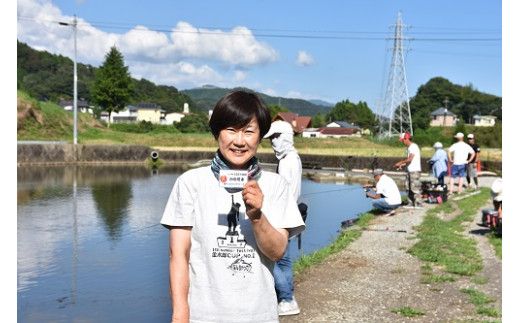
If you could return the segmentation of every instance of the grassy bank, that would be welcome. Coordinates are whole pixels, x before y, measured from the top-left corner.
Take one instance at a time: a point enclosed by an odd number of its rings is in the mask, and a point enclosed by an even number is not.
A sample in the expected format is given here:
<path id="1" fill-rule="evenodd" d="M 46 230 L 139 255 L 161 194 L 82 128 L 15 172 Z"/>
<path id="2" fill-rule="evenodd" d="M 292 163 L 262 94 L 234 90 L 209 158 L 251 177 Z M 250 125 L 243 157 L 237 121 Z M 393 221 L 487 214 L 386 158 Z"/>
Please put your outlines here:
<path id="1" fill-rule="evenodd" d="M 143 145 L 163 150 L 214 151 L 216 144 L 215 140 L 210 133 L 182 133 L 172 126 L 152 126 L 149 132 L 140 133 L 121 131 L 124 127 L 109 127 L 89 114 L 78 113 L 78 143 L 83 144 L 124 144 Z M 51 102 L 39 102 L 33 99 L 23 92 L 18 91 L 18 123 L 17 140 L 47 140 L 72 142 L 73 114 L 64 110 L 59 106 Z M 301 154 L 310 154 L 335 156 L 404 157 L 406 148 L 394 140 L 392 144 L 371 139 L 367 137 L 355 138 L 311 138 L 295 137 L 295 146 Z M 491 149 L 485 148 L 481 154 L 482 160 L 500 161 L 502 157 L 501 149 Z M 263 140 L 258 152 L 272 152 L 269 140 Z M 434 155 L 433 147 L 421 147 L 422 155 L 425 157 Z"/>
<path id="2" fill-rule="evenodd" d="M 495 233 L 492 232 L 487 234 L 488 239 L 490 243 L 493 247 L 497 256 L 501 259 L 502 257 L 502 239 L 501 237 L 497 237 Z"/>
<path id="3" fill-rule="evenodd" d="M 419 241 L 408 252 L 424 261 L 432 263 L 447 273 L 471 276 L 482 269 L 482 260 L 477 248 L 475 241 L 463 235 L 464 223 L 472 221 L 479 208 L 486 204 L 489 200 L 490 193 L 488 188 L 482 188 L 479 194 L 474 195 L 458 201 L 451 200 L 433 209 L 429 210 L 422 224 L 417 228 Z M 442 218 L 451 218 L 451 220 L 446 220 Z"/>
<path id="4" fill-rule="evenodd" d="M 326 260 L 330 256 L 343 250 L 351 243 L 361 236 L 362 232 L 362 229 L 367 227 L 369 223 L 374 217 L 374 215 L 370 213 L 365 213 L 360 216 L 355 226 L 341 232 L 333 243 L 308 255 L 304 255 L 297 260 L 293 265 L 293 270 L 296 276 L 308 268 L 319 264 Z"/>
<path id="5" fill-rule="evenodd" d="M 450 200 L 446 203 L 428 211 L 423 222 L 417 229 L 419 241 L 408 252 L 426 262 L 421 268 L 422 272 L 421 283 L 428 284 L 453 282 L 462 276 L 472 276 L 471 283 L 478 285 L 483 285 L 488 283 L 487 277 L 474 275 L 483 269 L 483 261 L 478 249 L 476 241 L 464 235 L 465 226 L 474 219 L 480 208 L 489 202 L 490 188 L 481 188 L 480 193 L 457 201 Z M 484 293 L 474 288 L 464 288 L 459 291 L 466 294 L 469 300 L 475 307 L 475 313 L 479 315 L 498 319 L 502 314 L 493 304 L 496 300 L 488 296 Z M 501 238 L 497 238 L 494 234 L 488 236 L 490 242 L 495 248 L 497 256 L 501 257 Z"/>

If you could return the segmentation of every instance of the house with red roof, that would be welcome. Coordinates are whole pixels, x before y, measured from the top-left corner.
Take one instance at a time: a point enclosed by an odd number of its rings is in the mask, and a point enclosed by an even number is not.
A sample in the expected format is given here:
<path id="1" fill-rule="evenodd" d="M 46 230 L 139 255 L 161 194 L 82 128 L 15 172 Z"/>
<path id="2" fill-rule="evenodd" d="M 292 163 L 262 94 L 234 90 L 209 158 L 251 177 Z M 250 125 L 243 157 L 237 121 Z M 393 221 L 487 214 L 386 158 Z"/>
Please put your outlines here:
<path id="1" fill-rule="evenodd" d="M 361 137 L 361 129 L 356 126 L 344 121 L 335 121 L 330 123 L 326 127 L 316 128 L 308 128 L 303 131 L 302 137 L 311 138 L 330 138 L 353 137 Z"/>
<path id="2" fill-rule="evenodd" d="M 280 120 L 285 121 L 291 124 L 296 135 L 297 134 L 302 134 L 304 130 L 305 129 L 311 126 L 311 121 L 312 121 L 310 116 L 299 116 L 298 114 L 290 112 L 279 112 L 273 119 L 273 121 Z"/>

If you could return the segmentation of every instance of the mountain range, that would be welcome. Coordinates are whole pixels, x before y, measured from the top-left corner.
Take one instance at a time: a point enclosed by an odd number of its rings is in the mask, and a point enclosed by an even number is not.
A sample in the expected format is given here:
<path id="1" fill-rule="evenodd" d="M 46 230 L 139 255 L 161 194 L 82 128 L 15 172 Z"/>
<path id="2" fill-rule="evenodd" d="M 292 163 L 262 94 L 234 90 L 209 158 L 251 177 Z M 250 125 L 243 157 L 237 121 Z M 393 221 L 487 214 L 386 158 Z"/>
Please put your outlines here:
<path id="1" fill-rule="evenodd" d="M 334 104 L 318 100 L 306 100 L 293 98 L 275 97 L 262 93 L 257 92 L 264 102 L 268 105 L 278 105 L 288 109 L 290 111 L 301 115 L 314 116 L 319 113 L 324 114 L 328 113 L 333 108 Z M 227 93 L 231 91 L 241 89 L 251 91 L 250 89 L 238 87 L 230 89 L 228 88 L 221 88 L 211 85 L 205 85 L 198 88 L 183 90 L 180 92 L 189 96 L 197 106 L 200 109 L 208 111 L 213 108 L 218 100 Z"/>
<path id="2" fill-rule="evenodd" d="M 73 62 L 67 57 L 37 50 L 24 43 L 17 41 L 17 88 L 25 91 L 36 99 L 44 101 L 48 100 L 58 103 L 61 99 L 70 100 L 72 96 Z M 157 103 L 168 112 L 181 111 L 185 101 L 189 104 L 192 111 L 206 112 L 213 108 L 218 99 L 231 90 L 210 85 L 205 85 L 199 88 L 180 91 L 175 86 L 159 85 L 143 78 L 138 79 L 132 78 L 134 91 L 132 95 L 130 104 L 135 104 L 143 102 Z M 278 104 L 295 113 L 313 116 L 320 112 L 327 113 L 331 108 L 333 104 L 322 101 L 312 102 L 300 99 L 273 97 L 259 92 L 259 94 L 267 105 Z M 91 102 L 91 90 L 98 68 L 87 64 L 78 63 L 78 98 Z"/>

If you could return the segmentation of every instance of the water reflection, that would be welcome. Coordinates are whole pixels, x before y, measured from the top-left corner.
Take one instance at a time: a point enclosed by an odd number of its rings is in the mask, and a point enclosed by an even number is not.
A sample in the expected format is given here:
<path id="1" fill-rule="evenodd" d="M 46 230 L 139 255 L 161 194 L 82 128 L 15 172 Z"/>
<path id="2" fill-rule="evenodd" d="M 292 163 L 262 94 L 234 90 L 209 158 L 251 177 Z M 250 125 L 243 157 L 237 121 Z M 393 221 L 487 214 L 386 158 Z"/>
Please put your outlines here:
<path id="1" fill-rule="evenodd" d="M 131 183 L 125 181 L 121 182 L 115 181 L 117 182 L 107 183 L 105 182 L 91 185 L 93 201 L 94 200 L 99 214 L 104 222 L 110 238 L 116 240 L 121 232 L 121 227 L 128 213 L 128 209 L 132 196 Z"/>
<path id="2" fill-rule="evenodd" d="M 144 167 L 115 166 L 37 167 L 18 167 L 18 207 L 18 256 L 18 319 L 24 322 L 63 321 L 117 322 L 122 321 L 161 322 L 170 320 L 170 301 L 168 281 L 168 231 L 158 224 L 174 182 L 181 173 L 180 168 L 162 167 L 156 170 Z M 309 253 L 326 245 L 336 237 L 340 222 L 370 208 L 370 202 L 363 198 L 363 193 L 359 186 L 317 183 L 304 179 L 302 183 L 302 198 L 309 206 L 308 227 L 303 236 L 302 250 L 297 250 L 297 243 L 292 243 L 293 257 L 303 253 Z"/>

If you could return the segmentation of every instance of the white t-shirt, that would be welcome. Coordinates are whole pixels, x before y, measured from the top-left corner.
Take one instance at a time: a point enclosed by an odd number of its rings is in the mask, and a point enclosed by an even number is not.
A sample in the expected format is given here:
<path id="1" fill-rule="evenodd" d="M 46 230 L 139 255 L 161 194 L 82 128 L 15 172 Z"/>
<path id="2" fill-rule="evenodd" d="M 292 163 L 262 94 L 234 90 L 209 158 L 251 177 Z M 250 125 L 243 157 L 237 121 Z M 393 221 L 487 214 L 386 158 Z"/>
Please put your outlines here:
<path id="1" fill-rule="evenodd" d="M 241 192 L 231 194 L 220 186 L 209 166 L 187 171 L 178 178 L 174 185 L 160 223 L 166 226 L 192 226 L 189 271 L 190 286 L 188 300 L 190 307 L 190 321 L 195 322 L 278 322 L 277 301 L 274 285 L 273 272 L 274 262 L 270 260 L 259 251 L 250 221 L 247 217 Z M 258 183 L 264 195 L 262 212 L 274 228 L 287 228 L 291 237 L 301 232 L 305 227 L 295 201 L 289 191 L 288 184 L 280 175 L 263 170 Z M 236 231 L 232 233 L 228 230 L 233 213 L 232 196 L 234 203 L 239 203 Z"/>
<path id="2" fill-rule="evenodd" d="M 453 152 L 453 164 L 456 165 L 462 165 L 467 164 L 468 156 L 469 154 L 474 153 L 474 151 L 472 147 L 466 143 L 462 141 L 458 141 L 458 142 L 450 146 L 449 150 L 449 154 Z"/>
<path id="3" fill-rule="evenodd" d="M 397 185 L 394 180 L 387 175 L 383 174 L 380 178 L 376 185 L 376 193 L 381 194 L 385 196 L 384 200 L 391 205 L 396 205 L 401 204 L 401 196 Z"/>
<path id="4" fill-rule="evenodd" d="M 414 143 L 412 143 L 408 146 L 407 151 L 407 157 L 411 154 L 415 155 L 414 156 L 412 160 L 407 167 L 408 172 L 420 172 L 421 170 L 421 163 L 420 150 L 418 145 Z"/>

